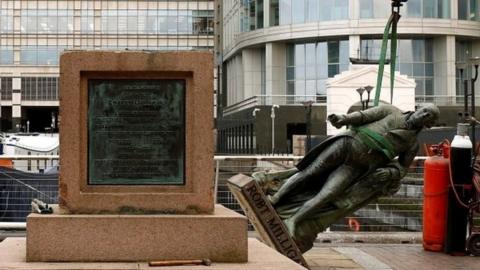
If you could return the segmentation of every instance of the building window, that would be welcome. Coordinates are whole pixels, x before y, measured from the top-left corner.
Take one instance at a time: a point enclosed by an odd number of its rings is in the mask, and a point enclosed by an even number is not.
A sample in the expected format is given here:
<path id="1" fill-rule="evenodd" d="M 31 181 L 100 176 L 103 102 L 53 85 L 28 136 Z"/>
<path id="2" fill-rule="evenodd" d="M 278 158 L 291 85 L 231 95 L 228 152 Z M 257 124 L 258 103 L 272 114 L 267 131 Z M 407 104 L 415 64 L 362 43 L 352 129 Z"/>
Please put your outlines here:
<path id="1" fill-rule="evenodd" d="M 32 9 L 21 10 L 21 33 L 73 33 L 73 10 L 50 10 L 40 9 L 36 10 Z"/>
<path id="2" fill-rule="evenodd" d="M 430 18 L 450 18 L 450 0 L 410 0 L 405 4 L 404 10 L 406 11 L 403 14 L 407 17 Z M 360 18 L 384 18 L 390 16 L 391 12 L 391 6 L 388 1 L 380 0 L 360 0 Z"/>
<path id="3" fill-rule="evenodd" d="M 58 100 L 58 77 L 21 77 L 21 92 L 23 100 L 36 101 L 53 101 Z"/>
<path id="4" fill-rule="evenodd" d="M 457 40 L 455 50 L 456 48 L 456 63 L 467 63 L 470 61 L 472 49 L 472 41 L 465 41 Z M 472 69 L 471 65 L 466 64 L 466 68 L 463 72 L 463 77 L 461 80 L 460 74 L 460 70 L 456 69 L 456 96 L 464 96 L 464 87 L 462 79 L 465 80 L 473 77 L 472 73 Z"/>
<path id="5" fill-rule="evenodd" d="M 13 10 L 5 9 L 1 10 L 0 11 L 0 33 L 9 33 L 13 32 Z"/>
<path id="6" fill-rule="evenodd" d="M 81 32 L 84 33 L 93 33 L 95 29 L 94 26 L 94 10 L 81 10 Z"/>
<path id="7" fill-rule="evenodd" d="M 25 65 L 58 65 L 59 53 L 65 49 L 63 47 L 51 46 L 25 46 L 20 48 L 20 64 Z"/>
<path id="8" fill-rule="evenodd" d="M 270 26 L 278 26 L 279 24 L 279 0 L 270 0 Z"/>
<path id="9" fill-rule="evenodd" d="M 4 46 L 0 46 L 0 65 L 9 65 L 13 64 L 14 60 L 13 51 L 13 47 Z"/>
<path id="10" fill-rule="evenodd" d="M 465 20 L 480 21 L 480 2 L 477 0 L 458 0 L 458 18 L 461 20 Z"/>
<path id="11" fill-rule="evenodd" d="M 12 78 L 10 77 L 0 77 L 0 84 L 1 100 L 11 100 L 12 98 Z"/>
<path id="12" fill-rule="evenodd" d="M 403 74 L 415 79 L 416 84 L 416 89 L 415 94 L 418 96 L 432 96 L 434 93 L 433 89 L 434 75 L 433 43 L 433 39 L 427 38 L 429 39 L 404 39 L 398 40 L 398 48 L 396 66 L 396 70 Z M 363 59 L 378 60 L 380 55 L 382 41 L 375 39 L 361 39 L 361 56 Z M 390 58 L 389 53 L 386 58 Z"/>
<path id="13" fill-rule="evenodd" d="M 343 71 L 348 70 L 349 62 L 349 48 L 348 41 L 341 40 L 339 41 L 327 41 L 312 43 L 305 43 L 289 44 L 287 47 L 287 89 L 287 103 L 296 103 L 308 100 L 317 100 L 319 95 L 322 96 L 326 95 L 326 80 Z"/>
<path id="14" fill-rule="evenodd" d="M 348 19 L 349 13 L 348 14 L 349 4 L 349 0 L 279 0 L 279 25 L 294 24 L 299 24 L 309 22 L 323 21 L 344 20 Z"/>
<path id="15" fill-rule="evenodd" d="M 212 10 L 176 10 L 171 9 L 167 10 L 102 10 L 102 32 L 109 34 L 172 34 L 189 34 L 212 35 L 214 31 L 214 14 Z"/>
<path id="16" fill-rule="evenodd" d="M 212 11 L 208 10 L 194 10 L 193 13 L 193 33 L 195 34 L 208 35 L 213 35 L 214 33 L 214 15 Z"/>
<path id="17" fill-rule="evenodd" d="M 254 30 L 263 28 L 263 0 L 243 0 L 239 3 L 241 3 L 241 14 L 240 23 L 242 32 L 254 31 Z"/>

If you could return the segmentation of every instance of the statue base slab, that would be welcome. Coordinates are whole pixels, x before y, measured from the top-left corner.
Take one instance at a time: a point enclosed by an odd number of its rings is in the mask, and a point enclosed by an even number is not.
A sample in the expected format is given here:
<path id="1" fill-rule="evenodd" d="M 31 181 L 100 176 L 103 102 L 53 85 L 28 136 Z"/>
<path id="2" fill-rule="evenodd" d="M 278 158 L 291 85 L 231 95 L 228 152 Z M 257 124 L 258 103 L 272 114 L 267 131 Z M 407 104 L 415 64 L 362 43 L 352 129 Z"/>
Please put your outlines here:
<path id="1" fill-rule="evenodd" d="M 27 219 L 27 244 L 26 261 L 31 262 L 130 262 L 183 259 L 209 259 L 213 262 L 232 262 L 239 263 L 248 261 L 247 224 L 247 219 L 241 215 L 220 205 L 216 205 L 214 214 L 188 215 L 175 215 L 171 214 L 155 215 L 124 215 L 100 214 L 94 215 L 62 214 L 55 208 L 54 214 L 45 215 L 35 214 L 30 214 Z"/>
<path id="2" fill-rule="evenodd" d="M 301 252 L 295 242 L 291 237 L 282 221 L 266 197 L 258 183 L 252 178 L 245 175 L 239 174 L 228 179 L 227 183 L 231 191 L 235 196 L 246 215 L 257 231 L 265 244 L 275 249 L 292 260 L 303 266 L 308 267 L 307 263 L 303 257 Z"/>
<path id="3" fill-rule="evenodd" d="M 80 269 L 85 270 L 150 270 L 155 268 L 149 267 L 147 262 L 92 262 L 88 263 L 76 262 L 58 262 L 54 263 L 48 262 L 26 262 L 25 251 L 26 245 L 25 238 L 9 238 L 0 243 L 0 269 L 21 270 L 76 270 Z M 248 262 L 244 263 L 214 263 L 210 266 L 185 266 L 163 267 L 158 267 L 158 269 L 165 270 L 226 270 L 305 270 L 305 268 L 297 264 L 274 250 L 259 242 L 258 240 L 250 238 L 248 241 Z"/>

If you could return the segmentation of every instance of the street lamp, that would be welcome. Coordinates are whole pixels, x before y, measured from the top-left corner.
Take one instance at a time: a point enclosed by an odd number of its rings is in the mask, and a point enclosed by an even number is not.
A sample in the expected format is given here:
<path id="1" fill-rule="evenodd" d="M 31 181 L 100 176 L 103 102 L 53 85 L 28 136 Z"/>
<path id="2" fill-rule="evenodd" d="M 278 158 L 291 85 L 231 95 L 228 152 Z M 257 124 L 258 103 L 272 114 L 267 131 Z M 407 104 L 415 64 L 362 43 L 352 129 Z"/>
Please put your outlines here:
<path id="1" fill-rule="evenodd" d="M 257 148 L 256 142 L 255 138 L 256 134 L 254 136 L 254 125 L 257 113 L 262 110 L 259 108 L 254 108 L 253 112 L 252 110 L 253 122 L 250 129 L 250 146 L 251 152 L 256 152 Z M 255 139 L 255 143 L 254 141 Z M 255 149 L 254 147 L 255 145 Z"/>
<path id="2" fill-rule="evenodd" d="M 375 88 L 372 86 L 368 85 L 364 87 L 364 88 L 367 93 L 367 99 L 365 108 L 367 109 L 369 108 L 370 96 L 371 91 Z"/>
<path id="3" fill-rule="evenodd" d="M 262 109 L 258 108 L 255 108 L 252 112 L 252 115 L 255 119 L 257 112 L 258 112 Z"/>
<path id="4" fill-rule="evenodd" d="M 470 63 L 475 67 L 475 74 L 471 80 L 471 106 L 472 108 L 471 117 L 475 118 L 475 82 L 477 81 L 478 77 L 478 70 L 480 63 L 480 57 L 478 56 L 477 56 L 470 59 Z M 473 150 L 474 154 L 475 156 L 476 144 L 475 132 L 476 120 L 472 121 L 472 138 L 471 138 L 474 151 Z"/>
<path id="5" fill-rule="evenodd" d="M 366 90 L 362 87 L 358 88 L 356 90 L 360 97 L 361 107 L 362 105 L 362 110 L 366 109 L 364 107 L 363 98 L 363 94 L 365 91 Z"/>
<path id="6" fill-rule="evenodd" d="M 463 84 L 464 100 L 464 110 L 462 115 L 461 116 L 463 120 L 463 122 L 466 122 L 466 119 L 469 113 L 468 112 L 468 81 L 463 79 L 463 75 L 465 70 L 467 70 L 467 64 L 464 62 L 457 62 L 456 65 L 460 73 L 460 83 L 459 87 L 461 88 Z"/>
<path id="7" fill-rule="evenodd" d="M 310 151 L 311 147 L 311 116 L 312 104 L 315 102 L 311 100 L 308 101 L 301 102 L 304 106 L 306 113 L 306 133 L 305 150 L 305 154 L 306 154 Z"/>
<path id="8" fill-rule="evenodd" d="M 272 134 L 271 144 L 271 148 L 272 154 L 274 154 L 275 146 L 275 124 L 274 126 L 275 118 L 275 108 L 279 109 L 280 106 L 275 104 L 273 104 L 271 108 L 271 112 L 272 126 L 272 130 L 271 134 Z"/>

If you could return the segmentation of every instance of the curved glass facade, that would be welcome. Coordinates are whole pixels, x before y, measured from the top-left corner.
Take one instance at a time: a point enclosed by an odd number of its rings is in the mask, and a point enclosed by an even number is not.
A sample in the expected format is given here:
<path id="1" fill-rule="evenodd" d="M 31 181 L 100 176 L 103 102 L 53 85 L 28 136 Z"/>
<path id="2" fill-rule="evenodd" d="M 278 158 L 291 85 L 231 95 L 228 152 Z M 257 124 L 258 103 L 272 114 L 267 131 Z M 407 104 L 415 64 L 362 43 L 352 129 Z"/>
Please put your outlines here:
<path id="1" fill-rule="evenodd" d="M 431 96 L 434 92 L 434 70 L 433 47 L 433 39 L 427 38 L 425 39 L 402 39 L 398 41 L 397 64 L 395 69 L 402 74 L 414 78 L 417 85 L 415 93 L 418 96 Z M 382 41 L 375 39 L 361 39 L 361 59 L 378 60 L 379 58 Z"/>
<path id="2" fill-rule="evenodd" d="M 296 97 L 297 100 L 289 102 L 297 102 L 313 98 L 317 95 L 326 95 L 326 80 L 343 71 L 348 70 L 349 62 L 349 43 L 345 40 L 338 41 L 329 41 L 306 43 L 287 44 L 287 95 L 291 95 L 300 96 L 300 100 Z"/>
<path id="3" fill-rule="evenodd" d="M 401 13 L 403 16 L 415 18 L 450 18 L 450 0 L 409 0 L 401 10 Z M 360 0 L 360 9 L 359 18 L 382 18 L 390 16 L 391 10 L 390 4 L 388 2 L 390 1 L 380 0 Z"/>
<path id="4" fill-rule="evenodd" d="M 311 22 L 341 20 L 347 20 L 349 17 L 349 0 L 279 0 L 271 3 L 270 22 L 272 26 L 278 25 L 299 24 Z"/>

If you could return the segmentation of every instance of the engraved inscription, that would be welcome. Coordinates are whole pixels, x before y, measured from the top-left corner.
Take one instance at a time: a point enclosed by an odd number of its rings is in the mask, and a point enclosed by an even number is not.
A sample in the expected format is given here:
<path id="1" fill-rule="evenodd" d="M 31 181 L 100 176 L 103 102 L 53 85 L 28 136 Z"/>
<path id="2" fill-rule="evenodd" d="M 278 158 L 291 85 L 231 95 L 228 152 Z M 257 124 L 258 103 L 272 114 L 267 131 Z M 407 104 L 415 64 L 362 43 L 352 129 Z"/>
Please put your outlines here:
<path id="1" fill-rule="evenodd" d="M 289 234 L 280 218 L 266 198 L 258 184 L 250 177 L 242 175 L 236 175 L 228 180 L 228 186 L 236 198 L 252 224 L 266 244 L 269 245 L 292 260 L 308 268 L 308 266 L 296 244 Z"/>
<path id="2" fill-rule="evenodd" d="M 122 80 L 89 80 L 88 92 L 89 96 L 88 119 L 88 144 L 89 148 L 88 167 L 89 184 L 114 185 L 175 185 L 184 184 L 185 126 L 184 104 L 185 100 L 185 82 L 181 80 Z"/>

